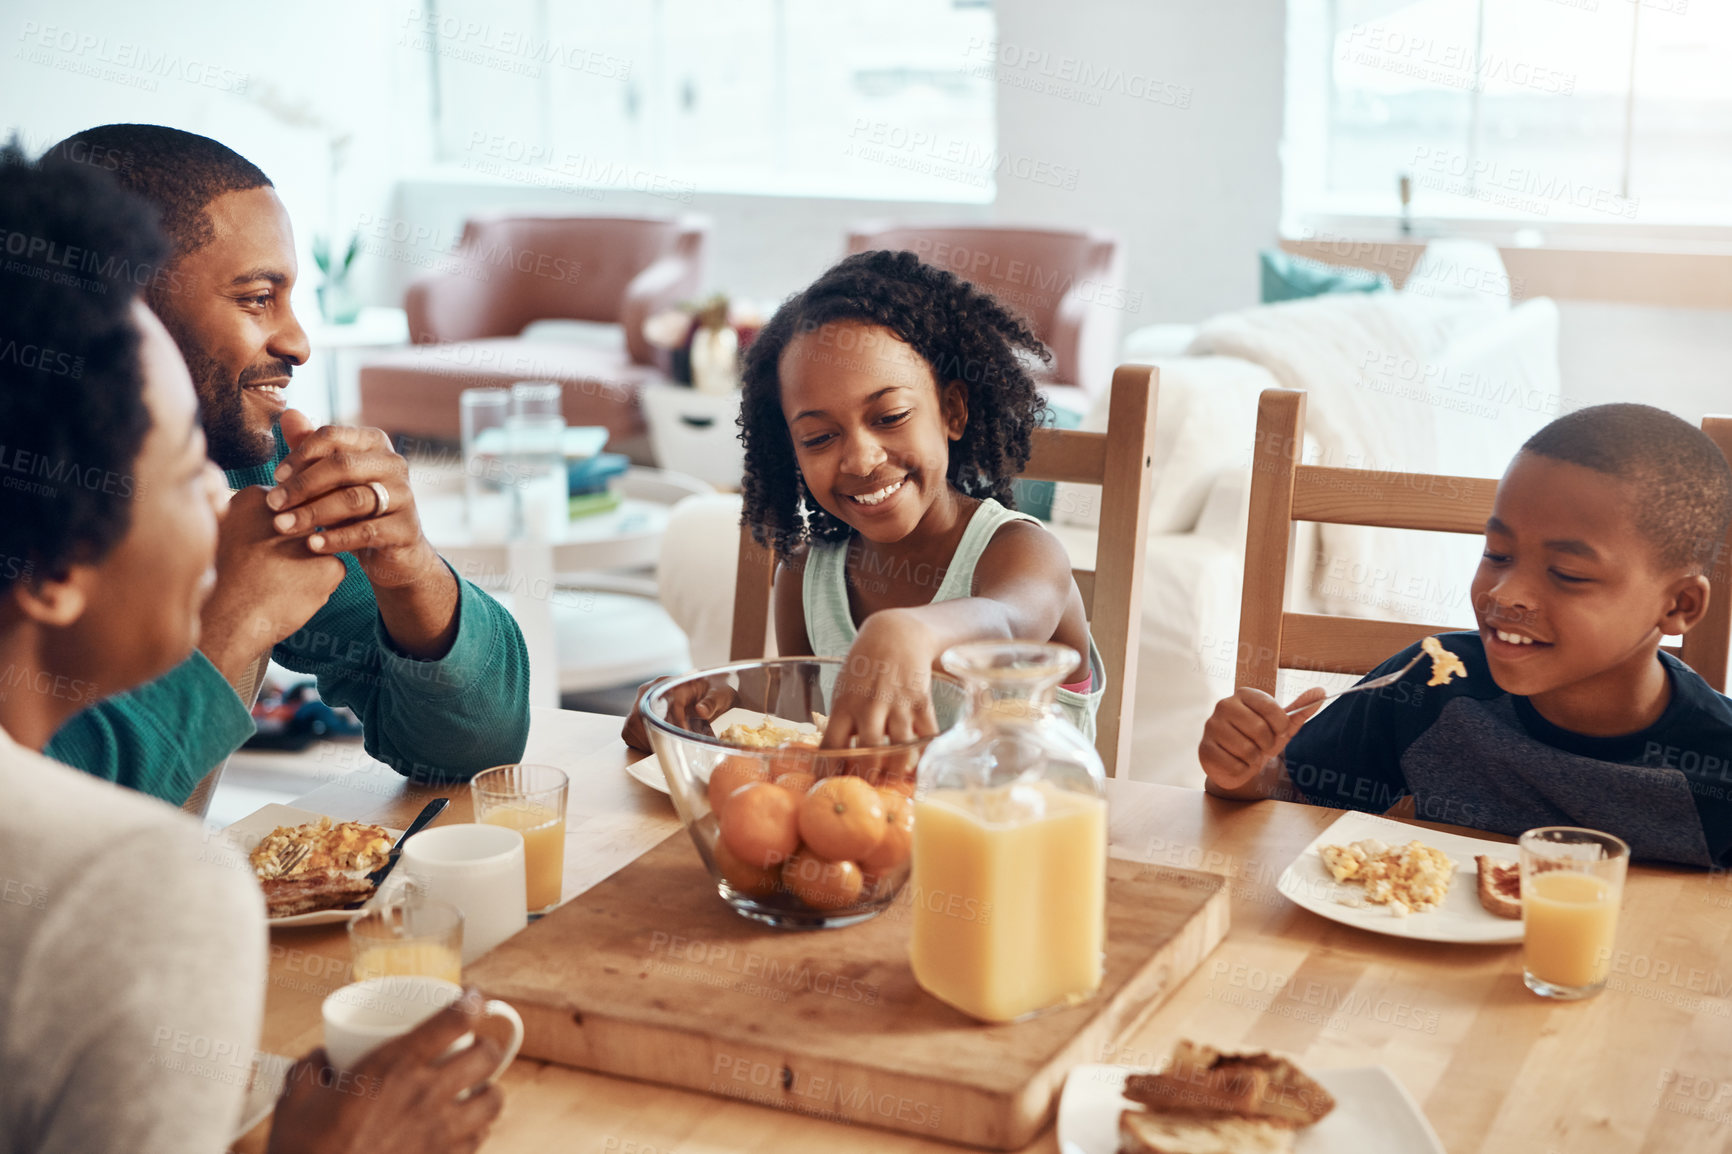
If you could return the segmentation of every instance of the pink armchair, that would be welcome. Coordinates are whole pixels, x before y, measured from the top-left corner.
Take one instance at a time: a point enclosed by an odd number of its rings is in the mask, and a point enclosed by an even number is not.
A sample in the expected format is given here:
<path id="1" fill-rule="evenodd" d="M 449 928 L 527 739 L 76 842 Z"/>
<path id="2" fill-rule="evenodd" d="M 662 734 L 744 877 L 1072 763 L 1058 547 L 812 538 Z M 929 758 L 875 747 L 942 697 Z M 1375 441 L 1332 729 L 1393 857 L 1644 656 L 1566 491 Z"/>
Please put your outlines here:
<path id="1" fill-rule="evenodd" d="M 1084 232 L 1013 227 L 900 224 L 871 220 L 856 225 L 849 235 L 848 253 L 885 249 L 911 251 L 928 263 L 945 268 L 993 293 L 999 300 L 1022 314 L 1054 354 L 1053 365 L 1039 379 L 1050 400 L 1082 413 L 1109 388 L 1116 358 L 1121 314 L 1125 306 L 1125 252 L 1115 235 L 1095 229 Z"/>
<path id="2" fill-rule="evenodd" d="M 506 387 L 521 380 L 549 380 L 561 384 L 567 424 L 607 426 L 612 445 L 627 449 L 646 432 L 638 395 L 643 384 L 659 376 L 655 351 L 643 338 L 644 318 L 698 292 L 708 223 L 701 219 L 488 216 L 469 219 L 454 258 L 458 266 L 410 285 L 405 300 L 412 347 L 371 358 L 360 371 L 362 421 L 396 434 L 450 440 L 459 437 L 459 396 L 466 387 Z M 519 335 L 529 323 L 547 318 L 613 323 L 619 329 L 580 340 L 529 339 Z"/>

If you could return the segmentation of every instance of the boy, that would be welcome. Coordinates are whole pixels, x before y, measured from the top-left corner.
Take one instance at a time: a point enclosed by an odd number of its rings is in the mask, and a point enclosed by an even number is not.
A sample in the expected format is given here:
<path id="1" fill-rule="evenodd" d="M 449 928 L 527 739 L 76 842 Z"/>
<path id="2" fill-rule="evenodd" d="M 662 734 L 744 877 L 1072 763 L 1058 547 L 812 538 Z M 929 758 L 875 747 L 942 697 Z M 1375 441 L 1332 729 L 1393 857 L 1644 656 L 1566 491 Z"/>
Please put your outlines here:
<path id="1" fill-rule="evenodd" d="M 1468 672 L 1445 687 L 1427 688 L 1427 661 L 1389 688 L 1346 696 L 1307 725 L 1305 710 L 1290 718 L 1270 696 L 1248 687 L 1218 704 L 1198 749 L 1210 792 L 1233 798 L 1281 797 L 1381 813 L 1405 794 L 1414 796 L 1417 817 L 1514 835 L 1544 825 L 1580 825 L 1611 832 L 1629 842 L 1635 857 L 1700 866 L 1732 865 L 1732 704 L 1658 644 L 1695 626 L 1707 608 L 1717 548 L 1732 520 L 1732 467 L 1699 429 L 1659 409 L 1633 403 L 1585 408 L 1552 422 L 1527 441 L 1499 483 L 1471 593 L 1478 630 L 1440 636 Z M 1387 660 L 1368 679 L 1401 669 L 1419 649 L 1417 645 Z M 1314 704 L 1324 693 L 1312 688 L 1293 704 Z"/>

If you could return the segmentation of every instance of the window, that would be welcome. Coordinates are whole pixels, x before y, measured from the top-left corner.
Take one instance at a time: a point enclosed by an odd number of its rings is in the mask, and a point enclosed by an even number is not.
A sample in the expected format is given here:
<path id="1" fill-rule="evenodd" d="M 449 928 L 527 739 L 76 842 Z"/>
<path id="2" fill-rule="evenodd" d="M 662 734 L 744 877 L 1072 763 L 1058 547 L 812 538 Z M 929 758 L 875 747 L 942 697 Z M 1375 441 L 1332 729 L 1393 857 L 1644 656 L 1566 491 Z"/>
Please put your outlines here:
<path id="1" fill-rule="evenodd" d="M 995 112 L 992 79 L 967 66 L 994 37 L 994 14 L 976 0 L 881 0 L 871 5 L 834 4 L 826 0 L 579 0 L 438 0 L 426 6 L 418 33 L 432 69 L 437 157 L 443 164 L 584 195 L 622 187 L 688 200 L 693 190 L 987 202 L 994 196 Z"/>
<path id="2" fill-rule="evenodd" d="M 1399 182 L 1409 178 L 1413 216 L 1514 222 L 1631 226 L 1732 225 L 1732 4 L 1706 0 L 1289 0 L 1288 225 L 1331 214 L 1391 217 L 1400 213 Z"/>

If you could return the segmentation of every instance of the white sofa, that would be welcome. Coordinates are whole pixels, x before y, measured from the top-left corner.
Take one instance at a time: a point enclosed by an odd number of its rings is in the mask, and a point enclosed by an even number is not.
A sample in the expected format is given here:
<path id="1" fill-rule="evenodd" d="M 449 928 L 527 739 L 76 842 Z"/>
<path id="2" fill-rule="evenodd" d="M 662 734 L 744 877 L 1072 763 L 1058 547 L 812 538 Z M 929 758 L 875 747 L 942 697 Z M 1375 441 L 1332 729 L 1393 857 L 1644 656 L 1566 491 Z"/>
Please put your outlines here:
<path id="1" fill-rule="evenodd" d="M 1233 691 L 1250 456 L 1258 396 L 1266 388 L 1303 385 L 1309 390 L 1307 460 L 1350 467 L 1497 476 L 1525 438 L 1558 412 L 1557 310 L 1549 299 L 1513 305 L 1485 287 L 1497 277 L 1462 275 L 1462 268 L 1501 264 L 1489 245 L 1436 245 L 1400 293 L 1317 298 L 1222 316 L 1189 331 L 1167 325 L 1130 334 L 1121 360 L 1156 364 L 1161 372 L 1130 776 L 1173 784 L 1201 785 L 1195 747 L 1214 702 Z M 1307 525 L 1297 534 L 1289 609 L 1471 625 L 1465 590 L 1479 551 L 1478 539 Z M 693 659 L 699 666 L 726 660 L 738 497 L 701 497 L 677 510 L 660 569 L 662 603 L 690 637 Z M 1052 526 L 1078 564 L 1093 563 L 1095 494 L 1061 486 L 1055 497 Z M 1085 427 L 1101 427 L 1104 400 L 1085 419 Z M 1319 680 L 1306 674 L 1283 692 Z"/>

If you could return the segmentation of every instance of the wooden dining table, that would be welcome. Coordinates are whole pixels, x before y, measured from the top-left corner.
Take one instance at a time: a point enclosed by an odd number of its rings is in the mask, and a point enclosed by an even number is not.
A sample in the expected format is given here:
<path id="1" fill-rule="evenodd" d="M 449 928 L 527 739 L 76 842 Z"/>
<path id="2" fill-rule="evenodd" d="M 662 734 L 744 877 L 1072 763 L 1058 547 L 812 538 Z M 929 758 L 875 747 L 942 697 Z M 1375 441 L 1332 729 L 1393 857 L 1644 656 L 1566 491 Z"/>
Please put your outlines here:
<path id="1" fill-rule="evenodd" d="M 1232 802 L 1191 790 L 1127 780 L 1109 781 L 1110 853 L 1129 860 L 1215 872 L 1229 878 L 1232 926 L 1224 942 L 1144 1020 L 1093 1060 L 1135 1066 L 1158 1065 L 1178 1040 L 1285 1052 L 1310 1069 L 1384 1065 L 1420 1106 L 1449 1154 L 1732 1154 L 1732 874 L 1638 865 L 1629 871 L 1610 980 L 1601 994 L 1579 1002 L 1545 1001 L 1523 986 L 1520 945 L 1444 945 L 1392 937 L 1326 920 L 1293 904 L 1275 889 L 1280 873 L 1340 814 L 1330 809 L 1274 801 Z M 885 1152 L 963 1149 L 943 1143 L 520 1058 L 502 1078 L 506 1105 L 483 1149 L 492 1152 L 574 1150 L 637 1154 L 783 1150 Z M 559 766 L 570 777 L 564 892 L 567 901 L 681 830 L 670 799 L 628 776 L 624 767 L 639 756 L 620 742 L 618 717 L 536 708 L 524 760 Z M 320 1001 L 347 980 L 349 949 L 342 925 L 274 930 L 261 1049 L 296 1056 L 321 1043 Z M 330 780 L 293 804 L 340 820 L 365 819 L 400 828 L 433 796 L 453 799 L 440 824 L 472 820 L 467 787 L 414 785 L 350 747 L 325 746 L 319 755 Z M 237 1150 L 263 1151 L 269 1120 L 245 1135 Z M 1028 1150 L 1057 1151 L 1050 1126 Z"/>

